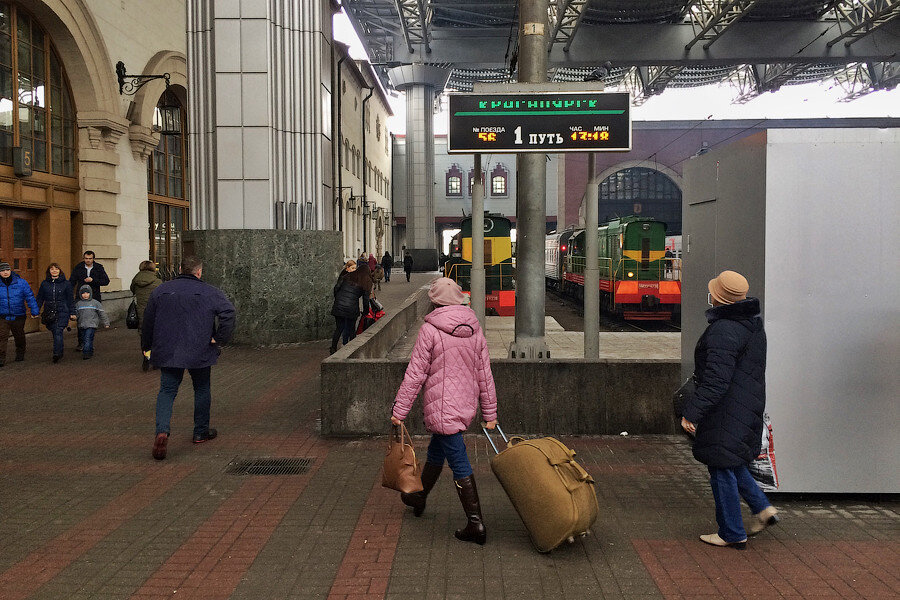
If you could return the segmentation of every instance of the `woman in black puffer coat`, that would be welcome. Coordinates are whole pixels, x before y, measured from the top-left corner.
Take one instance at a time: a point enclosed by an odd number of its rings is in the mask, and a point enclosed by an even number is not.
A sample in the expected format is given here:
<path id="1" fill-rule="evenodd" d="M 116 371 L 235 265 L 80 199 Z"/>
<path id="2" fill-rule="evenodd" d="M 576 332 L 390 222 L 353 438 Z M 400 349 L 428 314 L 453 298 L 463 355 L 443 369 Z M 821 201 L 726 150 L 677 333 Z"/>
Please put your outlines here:
<path id="1" fill-rule="evenodd" d="M 53 347 L 52 362 L 56 363 L 63 357 L 63 332 L 67 326 L 70 319 L 75 317 L 73 294 L 71 283 L 67 280 L 58 263 L 54 262 L 47 267 L 45 279 L 40 285 L 36 300 L 38 304 L 43 309 L 42 321 L 53 336 Z"/>
<path id="2" fill-rule="evenodd" d="M 719 528 L 717 533 L 700 536 L 701 540 L 712 545 L 744 548 L 748 534 L 753 535 L 779 520 L 777 513 L 746 468 L 760 452 L 765 404 L 765 375 L 767 342 L 757 298 L 746 298 L 749 287 L 746 278 L 733 271 L 725 271 L 709 282 L 709 303 L 714 307 L 707 311 L 708 327 L 698 341 L 695 351 L 695 368 L 696 390 L 686 401 L 683 409 L 682 428 L 696 436 L 693 447 L 694 458 L 708 466 Z M 745 531 L 741 515 L 740 498 L 747 502 L 756 518 Z"/>
<path id="3" fill-rule="evenodd" d="M 335 317 L 336 325 L 330 350 L 332 354 L 337 351 L 338 340 L 343 336 L 343 344 L 346 344 L 355 337 L 356 321 L 360 314 L 359 299 L 363 299 L 362 314 L 366 314 L 369 309 L 369 298 L 372 292 L 373 284 L 369 268 L 364 264 L 358 267 L 355 261 L 348 261 L 340 275 L 333 290 L 334 300 L 331 314 Z"/>

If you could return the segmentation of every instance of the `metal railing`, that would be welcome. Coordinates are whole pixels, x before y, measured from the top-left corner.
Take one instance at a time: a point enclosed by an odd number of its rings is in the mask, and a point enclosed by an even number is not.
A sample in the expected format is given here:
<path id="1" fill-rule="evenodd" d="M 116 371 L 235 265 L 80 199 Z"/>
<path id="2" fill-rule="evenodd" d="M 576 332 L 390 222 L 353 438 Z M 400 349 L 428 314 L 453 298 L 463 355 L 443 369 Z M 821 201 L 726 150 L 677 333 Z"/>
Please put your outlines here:
<path id="1" fill-rule="evenodd" d="M 601 279 L 626 280 L 661 280 L 680 281 L 682 273 L 681 259 L 675 258 L 663 258 L 656 261 L 651 261 L 647 267 L 643 267 L 641 262 L 628 258 L 622 258 L 614 263 L 613 259 L 601 257 L 597 259 Z M 566 256 L 564 263 L 566 272 L 576 274 L 583 275 L 585 271 L 586 258 L 582 256 Z M 630 278 L 626 276 L 629 271 L 636 275 Z"/>

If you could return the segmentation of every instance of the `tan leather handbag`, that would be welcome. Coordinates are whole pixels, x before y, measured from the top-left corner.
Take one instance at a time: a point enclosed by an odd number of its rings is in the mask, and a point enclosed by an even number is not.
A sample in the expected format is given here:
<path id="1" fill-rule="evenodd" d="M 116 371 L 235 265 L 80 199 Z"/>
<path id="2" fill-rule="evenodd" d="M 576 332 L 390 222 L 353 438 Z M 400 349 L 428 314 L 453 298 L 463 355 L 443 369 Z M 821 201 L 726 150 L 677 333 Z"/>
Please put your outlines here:
<path id="1" fill-rule="evenodd" d="M 384 460 L 382 486 L 405 493 L 412 493 L 422 491 L 423 487 L 421 480 L 421 470 L 408 432 L 402 423 L 398 426 L 394 426 L 388 449 Z"/>

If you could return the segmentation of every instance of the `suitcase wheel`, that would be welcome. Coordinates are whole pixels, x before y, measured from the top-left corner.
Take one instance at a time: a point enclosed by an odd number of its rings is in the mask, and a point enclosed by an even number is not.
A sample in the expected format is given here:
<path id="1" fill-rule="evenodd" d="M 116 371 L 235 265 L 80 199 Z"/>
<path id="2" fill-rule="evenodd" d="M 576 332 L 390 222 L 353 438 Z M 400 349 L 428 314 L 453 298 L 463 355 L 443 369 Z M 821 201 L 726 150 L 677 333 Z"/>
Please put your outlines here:
<path id="1" fill-rule="evenodd" d="M 567 541 L 569 544 L 573 544 L 575 541 L 575 540 L 574 536 L 570 536 L 567 540 Z"/>

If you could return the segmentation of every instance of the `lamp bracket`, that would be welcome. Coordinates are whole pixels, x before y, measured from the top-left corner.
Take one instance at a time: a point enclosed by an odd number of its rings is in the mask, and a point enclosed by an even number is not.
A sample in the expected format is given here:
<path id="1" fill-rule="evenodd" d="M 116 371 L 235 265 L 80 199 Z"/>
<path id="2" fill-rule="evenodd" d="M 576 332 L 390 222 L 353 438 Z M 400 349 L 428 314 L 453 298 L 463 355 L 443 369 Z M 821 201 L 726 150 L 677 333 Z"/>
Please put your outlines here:
<path id="1" fill-rule="evenodd" d="M 134 95 L 144 85 L 153 80 L 164 79 L 167 89 L 170 84 L 170 74 L 166 73 L 157 75 L 128 75 L 124 63 L 120 60 L 116 65 L 116 73 L 120 91 L 120 95 Z"/>

